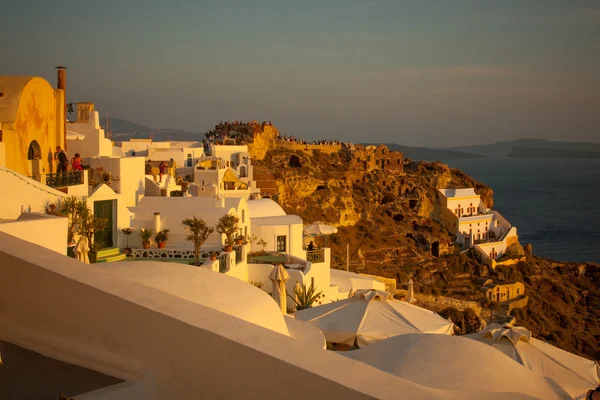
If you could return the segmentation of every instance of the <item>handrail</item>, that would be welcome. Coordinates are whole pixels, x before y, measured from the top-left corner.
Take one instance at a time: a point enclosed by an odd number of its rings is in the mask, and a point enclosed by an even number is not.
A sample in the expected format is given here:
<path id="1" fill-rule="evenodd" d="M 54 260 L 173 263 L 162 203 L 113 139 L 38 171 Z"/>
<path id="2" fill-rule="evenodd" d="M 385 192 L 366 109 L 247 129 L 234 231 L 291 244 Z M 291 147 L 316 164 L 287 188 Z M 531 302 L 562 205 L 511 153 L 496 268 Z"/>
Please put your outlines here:
<path id="1" fill-rule="evenodd" d="M 83 176 L 83 171 L 75 171 L 73 172 L 46 174 L 46 185 L 53 188 L 57 188 L 69 186 L 79 185 L 84 183 Z"/>
<path id="2" fill-rule="evenodd" d="M 307 250 L 306 253 L 306 260 L 312 263 L 322 263 L 325 261 L 324 250 L 325 249 L 317 249 L 315 250 Z"/>

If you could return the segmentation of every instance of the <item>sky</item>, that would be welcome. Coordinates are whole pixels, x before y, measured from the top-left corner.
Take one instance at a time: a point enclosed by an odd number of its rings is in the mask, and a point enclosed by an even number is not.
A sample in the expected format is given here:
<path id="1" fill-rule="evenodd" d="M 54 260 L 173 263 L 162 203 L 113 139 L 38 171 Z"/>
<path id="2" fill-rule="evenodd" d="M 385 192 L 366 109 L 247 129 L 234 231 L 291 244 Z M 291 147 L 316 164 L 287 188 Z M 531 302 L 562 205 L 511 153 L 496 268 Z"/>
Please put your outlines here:
<path id="1" fill-rule="evenodd" d="M 56 85 L 55 65 L 67 65 L 67 101 L 93 101 L 101 116 L 116 116 L 154 128 L 175 128 L 204 133 L 221 120 L 270 120 L 282 133 L 310 140 L 337 139 L 356 142 L 391 142 L 413 146 L 445 146 L 479 144 L 525 137 L 600 142 L 600 0 L 220 0 L 212 1 L 190 0 L 105 0 L 93 2 L 50 0 L 0 1 L 0 75 L 36 75 Z"/>

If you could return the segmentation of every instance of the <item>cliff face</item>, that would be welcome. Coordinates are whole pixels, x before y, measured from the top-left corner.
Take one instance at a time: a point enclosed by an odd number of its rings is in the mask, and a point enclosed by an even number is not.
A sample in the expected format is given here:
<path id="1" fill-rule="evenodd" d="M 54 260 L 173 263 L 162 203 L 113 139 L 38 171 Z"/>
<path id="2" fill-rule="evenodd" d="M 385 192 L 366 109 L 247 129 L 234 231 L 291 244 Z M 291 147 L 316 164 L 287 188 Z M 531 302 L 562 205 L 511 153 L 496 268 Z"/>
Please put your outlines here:
<path id="1" fill-rule="evenodd" d="M 474 251 L 460 253 L 448 231 L 440 224 L 441 216 L 437 189 L 473 187 L 488 207 L 493 207 L 493 190 L 459 171 L 439 162 L 417 162 L 402 159 L 401 153 L 389 152 L 381 147 L 344 146 L 344 150 L 331 154 L 314 151 L 293 151 L 260 145 L 271 150 L 264 151 L 264 158 L 252 160 L 258 169 L 269 172 L 275 181 L 277 200 L 287 213 L 300 215 L 306 224 L 319 221 L 338 227 L 338 233 L 328 238 L 332 252 L 332 267 L 346 268 L 346 245 L 350 245 L 350 270 L 393 278 L 401 285 L 413 278 L 416 290 L 424 294 L 444 295 L 459 299 L 483 302 L 483 295 L 475 279 L 483 276 L 495 279 L 524 282 L 529 301 L 526 308 L 511 311 L 518 323 L 531 329 L 534 335 L 567 350 L 595 359 L 600 358 L 600 268 L 594 265 L 584 266 L 553 262 L 532 256 L 528 245 L 527 261 L 492 271 L 482 263 Z"/>
<path id="2" fill-rule="evenodd" d="M 378 269 L 382 260 L 380 252 L 384 249 L 386 253 L 385 262 L 388 276 L 395 277 L 394 270 L 408 263 L 418 263 L 436 258 L 430 253 L 435 242 L 440 245 L 441 253 L 448 252 L 452 245 L 450 234 L 440 225 L 441 216 L 437 188 L 451 188 L 474 187 L 489 207 L 493 205 L 492 190 L 457 170 L 440 163 L 414 162 L 402 159 L 402 153 L 390 152 L 384 146 L 373 148 L 357 148 L 327 155 L 318 151 L 306 152 L 281 149 L 267 152 L 265 158 L 253 162 L 260 168 L 271 172 L 277 180 L 278 203 L 289 213 L 300 215 L 306 223 L 319 221 L 338 227 L 339 231 L 332 244 L 333 259 L 339 266 L 345 263 L 345 244 L 350 242 L 354 265 L 368 272 L 373 268 Z"/>

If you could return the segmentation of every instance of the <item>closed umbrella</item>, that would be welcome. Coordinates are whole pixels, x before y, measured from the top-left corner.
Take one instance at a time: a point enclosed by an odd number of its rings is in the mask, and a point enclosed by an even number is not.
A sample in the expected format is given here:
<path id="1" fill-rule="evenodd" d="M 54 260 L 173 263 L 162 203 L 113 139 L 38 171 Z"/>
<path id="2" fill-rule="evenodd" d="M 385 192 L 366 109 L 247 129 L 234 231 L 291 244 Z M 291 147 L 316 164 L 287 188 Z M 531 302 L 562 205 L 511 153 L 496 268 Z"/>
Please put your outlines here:
<path id="1" fill-rule="evenodd" d="M 411 304 L 416 302 L 416 297 L 415 299 L 414 293 L 413 282 L 411 278 L 408 283 L 408 290 L 406 298 L 406 302 L 411 303 Z"/>
<path id="2" fill-rule="evenodd" d="M 492 323 L 482 332 L 466 335 L 465 337 L 487 344 L 526 367 L 552 380 L 575 399 L 583 399 L 587 391 L 600 385 L 600 371 L 598 363 L 560 349 L 545 342 L 534 338 L 526 328 Z"/>
<path id="3" fill-rule="evenodd" d="M 280 306 L 282 313 L 286 314 L 287 310 L 286 297 L 286 289 L 285 282 L 290 279 L 290 276 L 285 269 L 282 264 L 278 264 L 271 273 L 269 277 L 273 284 L 273 297 Z"/>
<path id="4" fill-rule="evenodd" d="M 90 249 L 88 242 L 88 238 L 85 236 L 81 236 L 74 250 L 76 257 L 76 259 L 82 262 L 89 264 L 89 258 L 88 253 Z"/>

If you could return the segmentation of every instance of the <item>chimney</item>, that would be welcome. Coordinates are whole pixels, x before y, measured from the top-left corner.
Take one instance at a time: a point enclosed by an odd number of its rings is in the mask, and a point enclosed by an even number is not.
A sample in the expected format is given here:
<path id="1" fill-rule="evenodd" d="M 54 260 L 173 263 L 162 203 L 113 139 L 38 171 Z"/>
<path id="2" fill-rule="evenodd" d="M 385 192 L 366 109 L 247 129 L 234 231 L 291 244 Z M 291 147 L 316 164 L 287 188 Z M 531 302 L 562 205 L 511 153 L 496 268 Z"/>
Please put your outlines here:
<path id="1" fill-rule="evenodd" d="M 57 66 L 57 89 L 63 90 L 63 103 L 62 107 L 63 111 L 63 115 L 64 137 L 64 150 L 67 151 L 67 137 L 66 114 L 66 71 L 67 67 L 63 66 Z"/>

